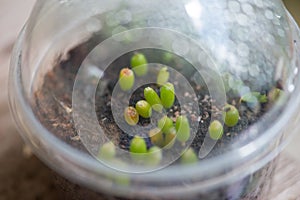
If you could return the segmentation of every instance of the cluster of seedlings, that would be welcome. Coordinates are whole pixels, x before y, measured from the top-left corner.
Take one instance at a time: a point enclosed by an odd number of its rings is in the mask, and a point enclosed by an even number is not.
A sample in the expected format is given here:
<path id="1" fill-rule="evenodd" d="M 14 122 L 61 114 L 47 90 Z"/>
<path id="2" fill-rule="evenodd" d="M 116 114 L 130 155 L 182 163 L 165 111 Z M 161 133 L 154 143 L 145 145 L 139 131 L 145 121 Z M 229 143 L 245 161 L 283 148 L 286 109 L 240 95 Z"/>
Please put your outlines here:
<path id="1" fill-rule="evenodd" d="M 139 136 L 136 136 L 131 140 L 129 150 L 133 160 L 140 160 L 139 154 L 147 155 L 143 163 L 150 165 L 158 165 L 163 158 L 162 151 L 163 148 L 168 149 L 172 148 L 176 140 L 183 144 L 190 139 L 190 124 L 188 118 L 185 116 L 178 116 L 175 122 L 166 115 L 157 121 L 157 127 L 149 131 L 148 135 L 152 143 L 152 147 L 148 149 L 145 139 Z M 151 118 L 153 112 L 163 113 L 163 109 L 170 109 L 174 104 L 176 96 L 174 85 L 167 81 L 169 81 L 170 74 L 167 67 L 162 67 L 157 74 L 156 83 L 160 88 L 160 96 L 152 87 L 146 87 L 144 90 L 144 99 L 139 100 L 135 105 L 126 107 L 124 111 L 124 119 L 128 125 L 133 126 L 137 125 L 141 117 L 145 119 Z M 120 88 L 125 92 L 131 90 L 134 85 L 136 77 L 141 77 L 147 75 L 148 69 L 148 62 L 144 54 L 139 53 L 135 53 L 131 59 L 131 68 L 125 68 L 121 69 L 118 82 Z M 116 154 L 115 146 L 112 142 L 108 142 L 100 148 L 99 157 L 102 159 L 113 159 Z M 181 163 L 190 163 L 198 161 L 195 151 L 191 148 L 184 152 L 181 158 Z"/>
<path id="2" fill-rule="evenodd" d="M 172 119 L 165 115 L 157 121 L 157 127 L 149 131 L 148 136 L 151 141 L 151 147 L 147 149 L 147 144 L 144 138 L 136 135 L 130 142 L 129 150 L 134 161 L 140 160 L 139 154 L 146 156 L 147 160 L 143 160 L 143 164 L 152 165 L 159 165 L 163 158 L 163 149 L 171 149 L 177 140 L 179 142 L 184 146 L 186 142 L 190 139 L 191 133 L 190 123 L 188 117 L 184 115 L 177 116 L 176 119 Z M 153 112 L 162 113 L 163 109 L 167 110 L 173 107 L 176 97 L 176 93 L 174 85 L 169 82 L 170 74 L 167 67 L 163 67 L 159 71 L 156 78 L 156 83 L 159 87 L 159 95 L 153 88 L 149 87 L 144 88 L 144 98 L 136 102 L 135 106 L 129 106 L 124 109 L 124 119 L 127 124 L 131 126 L 136 126 L 141 118 L 147 119 L 152 117 Z M 136 77 L 146 76 L 148 71 L 148 61 L 144 54 L 140 53 L 135 53 L 131 59 L 131 68 L 125 68 L 121 69 L 118 82 L 120 88 L 124 91 L 130 91 L 134 86 Z M 224 126 L 231 128 L 237 125 L 240 119 L 240 113 L 236 106 L 227 103 L 221 110 L 222 113 L 218 120 L 213 120 L 208 127 L 208 132 L 211 139 L 216 141 L 222 139 L 224 132 Z M 268 96 L 257 92 L 251 92 L 240 97 L 239 103 L 248 103 L 253 105 L 257 102 L 262 103 L 275 102 L 281 94 L 282 90 L 278 88 L 274 88 L 273 90 L 269 91 Z M 102 159 L 113 159 L 116 155 L 116 146 L 111 142 L 105 144 L 100 148 L 99 157 Z M 193 148 L 188 148 L 181 154 L 180 163 L 185 164 L 195 163 L 198 161 L 198 157 Z"/>

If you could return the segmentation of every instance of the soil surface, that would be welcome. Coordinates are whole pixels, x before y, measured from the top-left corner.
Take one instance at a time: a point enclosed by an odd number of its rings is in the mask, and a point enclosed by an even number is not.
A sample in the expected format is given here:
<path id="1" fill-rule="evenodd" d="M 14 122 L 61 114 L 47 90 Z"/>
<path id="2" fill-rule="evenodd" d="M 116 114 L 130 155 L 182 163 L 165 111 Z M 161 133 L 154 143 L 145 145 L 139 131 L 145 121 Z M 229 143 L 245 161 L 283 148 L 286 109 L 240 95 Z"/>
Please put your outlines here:
<path id="1" fill-rule="evenodd" d="M 87 48 L 84 46 L 76 48 L 69 53 L 69 59 L 64 61 L 59 61 L 53 69 L 53 71 L 48 72 L 44 79 L 44 83 L 40 90 L 35 93 L 36 113 L 42 124 L 54 134 L 61 139 L 72 146 L 81 150 L 86 151 L 74 126 L 72 114 L 72 91 L 77 71 L 87 52 Z M 95 100 L 96 104 L 95 106 L 98 119 L 100 125 L 110 138 L 123 149 L 128 149 L 130 141 L 133 138 L 122 131 L 115 122 L 111 109 L 111 104 L 112 92 L 117 82 L 119 71 L 125 66 L 130 66 L 130 58 L 133 53 L 130 53 L 119 58 L 105 71 L 103 76 L 100 81 L 104 81 L 108 87 L 97 91 Z M 196 135 L 192 143 L 195 152 L 198 152 L 206 136 L 211 119 L 213 113 L 215 118 L 222 120 L 222 108 L 211 105 L 213 101 L 209 95 L 205 84 L 200 85 L 190 81 L 196 95 L 197 99 L 191 94 L 185 93 L 183 97 L 192 101 L 196 100 L 199 108 L 199 113 L 196 113 L 194 108 L 189 105 L 180 105 L 176 99 L 174 106 L 167 110 L 167 114 L 175 122 L 177 116 L 182 115 L 186 115 L 192 124 L 198 124 L 198 129 Z M 240 115 L 240 119 L 237 125 L 233 127 L 224 126 L 224 134 L 222 139 L 218 141 L 213 151 L 208 157 L 225 152 L 237 138 L 242 137 L 241 132 L 257 121 L 260 116 L 266 111 L 266 106 L 262 105 L 260 110 L 256 111 L 244 104 L 239 104 L 239 98 L 228 99 L 228 103 L 235 105 L 239 109 Z M 137 101 L 144 99 L 143 90 L 147 85 L 135 91 L 129 101 L 129 105 L 134 106 Z M 156 62 L 158 58 L 155 57 L 151 59 L 153 55 L 153 50 L 145 50 L 141 51 L 147 56 L 151 58 L 150 62 Z M 182 61 L 178 57 L 174 57 L 172 61 L 166 64 L 173 66 L 182 65 Z M 143 126 L 149 124 L 149 119 L 140 118 L 138 126 Z M 152 84 L 151 87 L 159 93 L 159 88 L 156 84 Z M 126 99 L 119 98 L 122 103 L 127 104 Z M 148 147 L 151 147 L 150 139 L 147 140 Z M 191 72 L 186 72 L 185 76 L 189 76 Z M 175 89 L 180 83 L 175 82 Z M 187 66 L 190 67 L 188 63 L 183 63 Z M 122 115 L 122 110 L 119 114 Z"/>
<path id="2" fill-rule="evenodd" d="M 68 59 L 63 61 L 59 58 L 52 71 L 48 72 L 44 78 L 44 83 L 40 89 L 35 94 L 35 113 L 43 125 L 51 132 L 59 138 L 75 148 L 87 152 L 75 128 L 72 113 L 72 92 L 75 79 L 78 70 L 89 49 L 86 45 L 82 45 L 69 52 Z M 103 76 L 100 82 L 105 80 L 107 87 L 97 90 L 95 98 L 96 105 L 95 106 L 99 124 L 111 139 L 122 148 L 128 150 L 132 137 L 123 132 L 115 123 L 111 110 L 112 92 L 117 82 L 119 71 L 124 67 L 130 65 L 130 59 L 134 51 L 119 58 L 105 71 Z M 187 93 L 183 96 L 192 101 L 196 101 L 200 112 L 196 113 L 194 108 L 189 105 L 180 105 L 176 98 L 174 106 L 166 111 L 168 115 L 174 122 L 177 116 L 182 115 L 186 115 L 191 123 L 198 126 L 196 135 L 191 146 L 196 152 L 198 152 L 205 138 L 210 122 L 212 115 L 218 119 L 222 120 L 222 108 L 213 106 L 214 99 L 209 96 L 207 88 L 205 84 L 197 84 L 191 80 L 190 82 L 196 95 L 196 99 L 192 94 Z M 245 104 L 239 102 L 239 98 L 233 96 L 227 103 L 234 105 L 239 109 L 240 115 L 240 119 L 237 125 L 233 127 L 224 126 L 224 134 L 221 140 L 218 141 L 213 151 L 209 154 L 207 158 L 221 154 L 230 149 L 232 143 L 236 140 L 244 137 L 242 131 L 246 129 L 252 124 L 256 122 L 267 110 L 267 106 L 263 104 L 260 105 L 258 110 Z M 259 180 L 262 176 L 266 178 L 269 177 L 273 167 L 267 167 L 253 175 L 242 180 L 234 186 L 227 188 L 220 189 L 215 195 L 220 199 L 226 199 L 229 193 L 233 193 L 227 189 L 237 189 L 246 192 L 248 185 L 257 179 Z M 134 92 L 129 101 L 130 105 L 134 106 L 137 101 L 143 99 L 143 90 L 147 85 L 140 88 Z M 188 66 L 188 64 L 175 57 L 171 62 L 163 63 L 172 66 L 178 70 L 182 70 L 182 66 Z M 152 58 L 153 50 L 141 50 L 146 56 L 149 62 L 157 63 L 157 57 Z M 149 119 L 140 118 L 138 126 L 144 126 L 149 124 Z M 187 70 L 182 72 L 185 77 L 190 77 L 195 72 Z M 260 194 L 261 190 L 258 190 L 254 193 L 246 196 L 252 198 Z M 152 84 L 151 87 L 159 93 L 159 88 L 156 84 Z M 152 144 L 149 138 L 146 141 L 149 149 Z M 180 85 L 178 82 L 174 82 L 175 88 Z M 263 188 L 262 184 L 253 187 Z M 245 190 L 240 188 L 245 186 Z M 119 101 L 123 101 L 121 97 Z M 192 129 L 197 127 L 191 127 Z M 237 185 L 242 184 L 242 186 Z"/>

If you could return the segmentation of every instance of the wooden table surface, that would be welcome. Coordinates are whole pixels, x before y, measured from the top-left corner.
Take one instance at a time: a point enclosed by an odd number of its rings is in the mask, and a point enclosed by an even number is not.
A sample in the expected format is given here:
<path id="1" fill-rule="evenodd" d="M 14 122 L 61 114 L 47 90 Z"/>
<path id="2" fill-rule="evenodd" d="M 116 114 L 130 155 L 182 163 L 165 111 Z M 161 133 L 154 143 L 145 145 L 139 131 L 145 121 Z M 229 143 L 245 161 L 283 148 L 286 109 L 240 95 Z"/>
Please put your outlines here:
<path id="1" fill-rule="evenodd" d="M 17 35 L 27 18 L 35 0 L 0 0 L 0 27 L 2 27 L 0 33 L 0 67 L 1 71 L 0 76 L 0 200 L 16 200 L 20 199 L 24 200 L 45 199 L 59 199 L 60 195 L 58 191 L 54 186 L 52 178 L 52 172 L 32 154 L 28 148 L 24 145 L 17 132 L 10 117 L 7 102 L 7 80 L 8 74 L 10 53 Z M 281 156 L 279 166 L 276 171 L 270 199 L 281 200 L 293 200 L 300 199 L 300 158 L 299 154 L 300 150 L 300 134 L 297 135 L 293 142 Z M 287 4 L 291 9 L 300 22 L 300 0 L 287 0 Z"/>

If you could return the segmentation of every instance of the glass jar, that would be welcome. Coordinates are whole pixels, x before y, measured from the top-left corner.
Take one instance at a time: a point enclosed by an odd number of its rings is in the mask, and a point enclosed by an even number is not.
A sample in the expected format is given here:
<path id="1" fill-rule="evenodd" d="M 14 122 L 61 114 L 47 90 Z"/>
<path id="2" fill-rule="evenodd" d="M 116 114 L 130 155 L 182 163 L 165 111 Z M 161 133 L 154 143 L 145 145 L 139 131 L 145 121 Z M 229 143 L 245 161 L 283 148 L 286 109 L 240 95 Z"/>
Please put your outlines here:
<path id="1" fill-rule="evenodd" d="M 126 2 L 117 0 L 107 1 L 88 0 L 84 1 L 70 0 L 54 0 L 42 1 L 38 0 L 26 25 L 21 32 L 13 53 L 10 74 L 9 94 L 11 111 L 22 136 L 40 158 L 52 168 L 67 178 L 106 195 L 136 199 L 244 199 L 267 198 L 275 164 L 275 159 L 296 129 L 299 116 L 297 111 L 300 106 L 298 70 L 299 64 L 299 29 L 280 1 L 276 0 L 235 1 L 223 0 L 204 1 L 200 0 L 169 1 L 158 1 L 134 0 Z M 177 145 L 173 153 L 163 158 L 162 164 L 153 168 L 130 163 L 130 153 L 121 148 L 117 151 L 121 161 L 108 163 L 98 158 L 98 151 L 113 134 L 108 133 L 115 129 L 107 127 L 108 122 L 101 123 L 108 119 L 100 116 L 106 111 L 96 103 L 101 100 L 106 89 L 114 85 L 110 95 L 113 99 L 105 105 L 111 108 L 113 122 L 126 132 L 130 127 L 122 122 L 122 113 L 124 109 L 121 99 L 126 97 L 128 101 L 140 86 L 155 84 L 156 73 L 165 65 L 171 74 L 169 81 L 175 84 L 177 102 L 180 106 L 191 105 L 190 110 L 196 113 L 187 113 L 191 128 L 191 138 L 183 145 Z M 116 83 L 120 69 L 129 65 L 130 56 L 135 55 L 137 51 L 143 53 L 148 59 L 148 74 L 142 78 L 136 77 L 139 84 L 130 93 L 119 96 L 122 92 Z M 239 125 L 241 129 L 236 130 L 222 121 L 222 108 L 227 103 L 236 105 L 239 111 Z M 225 132 L 222 140 L 213 140 L 209 134 L 208 125 L 214 120 L 221 120 Z M 192 146 L 200 162 L 189 165 L 178 164 L 182 152 Z M 210 112 L 205 112 L 199 103 L 199 95 L 208 96 Z M 204 132 L 201 128 L 201 123 L 205 123 L 205 115 L 208 120 Z M 204 89 L 206 93 L 197 93 L 197 86 Z M 137 130 L 145 130 L 154 124 L 150 121 L 150 125 Z M 147 148 L 151 147 L 146 136 Z M 75 195 L 81 191 L 72 191 Z M 163 112 L 172 112 L 167 109 Z"/>

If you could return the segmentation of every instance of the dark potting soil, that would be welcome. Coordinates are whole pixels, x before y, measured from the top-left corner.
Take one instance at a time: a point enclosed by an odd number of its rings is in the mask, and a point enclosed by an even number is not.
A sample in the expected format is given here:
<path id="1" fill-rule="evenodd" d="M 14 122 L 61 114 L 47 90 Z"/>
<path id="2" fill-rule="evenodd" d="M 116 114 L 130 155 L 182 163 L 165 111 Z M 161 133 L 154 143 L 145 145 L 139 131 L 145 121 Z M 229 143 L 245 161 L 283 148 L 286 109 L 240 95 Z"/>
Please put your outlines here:
<path id="1" fill-rule="evenodd" d="M 40 90 L 35 93 L 35 113 L 43 125 L 51 132 L 64 141 L 72 146 L 81 150 L 86 151 L 74 126 L 72 115 L 72 92 L 77 71 L 87 52 L 86 48 L 79 47 L 69 52 L 69 59 L 62 61 L 58 61 L 52 71 L 48 72 L 44 78 L 44 83 Z M 132 52 L 120 57 L 107 68 L 101 80 L 106 82 L 107 87 L 101 90 L 97 90 L 95 102 L 95 107 L 100 127 L 108 134 L 106 135 L 122 148 L 128 150 L 132 137 L 123 132 L 115 123 L 111 108 L 111 96 L 118 79 L 119 72 L 123 67 L 130 66 L 130 58 L 134 52 Z M 192 81 L 190 82 L 198 99 L 191 99 L 195 97 L 188 93 L 184 93 L 184 98 L 198 101 L 199 113 L 196 113 L 194 108 L 189 105 L 179 105 L 177 98 L 173 107 L 167 110 L 167 114 L 175 122 L 177 116 L 182 115 L 186 115 L 191 122 L 195 122 L 198 126 L 197 133 L 191 145 L 195 152 L 198 152 L 205 138 L 211 119 L 212 112 L 217 119 L 222 119 L 222 109 L 212 105 L 213 100 L 209 95 L 206 85 L 199 85 Z M 266 106 L 262 105 L 259 111 L 255 111 L 246 105 L 239 103 L 239 98 L 228 99 L 228 103 L 236 105 L 240 113 L 240 119 L 237 125 L 233 127 L 224 126 L 224 134 L 222 139 L 218 141 L 213 151 L 208 157 L 218 154 L 222 154 L 225 150 L 229 148 L 233 141 L 242 136 L 242 131 L 248 128 L 251 124 L 255 123 L 266 110 Z M 146 85 L 135 91 L 129 101 L 129 105 L 134 106 L 138 100 L 144 99 L 143 92 L 144 88 L 149 85 Z M 191 68 L 187 62 L 183 63 L 181 58 L 174 56 L 172 61 L 168 63 L 162 63 L 171 66 L 182 66 L 182 64 Z M 150 62 L 164 62 L 156 57 L 153 58 L 153 50 L 149 49 L 139 51 L 145 54 Z M 140 118 L 138 126 L 143 126 L 149 124 L 149 119 Z M 159 93 L 159 88 L 156 84 L 152 84 L 151 87 Z M 155 54 L 164 54 L 164 52 L 155 49 Z M 192 72 L 183 72 L 183 75 L 189 77 Z M 149 148 L 151 145 L 150 139 L 146 140 Z M 175 82 L 175 89 L 179 83 Z M 126 100 L 119 99 L 127 104 Z M 191 127 L 192 129 L 197 127 Z"/>
<path id="2" fill-rule="evenodd" d="M 82 45 L 75 48 L 69 52 L 68 59 L 62 60 L 60 57 L 54 65 L 53 70 L 47 73 L 44 78 L 44 82 L 42 86 L 35 94 L 35 108 L 34 112 L 44 127 L 71 146 L 80 150 L 87 152 L 75 128 L 72 113 L 72 94 L 74 83 L 78 69 L 91 48 L 86 45 Z M 186 115 L 191 122 L 195 122 L 198 126 L 197 132 L 191 146 L 196 152 L 198 152 L 205 138 L 210 123 L 212 112 L 218 119 L 222 120 L 222 108 L 216 107 L 212 105 L 213 100 L 209 95 L 206 84 L 199 84 L 189 79 L 196 72 L 192 70 L 186 70 L 186 68 L 192 68 L 186 61 L 182 61 L 182 58 L 173 55 L 173 59 L 166 61 L 161 57 L 156 55 L 162 55 L 166 53 L 159 50 L 147 49 L 138 51 L 145 54 L 149 62 L 154 63 L 159 63 L 174 67 L 190 80 L 190 82 L 197 96 L 197 100 L 189 93 L 183 94 L 186 99 L 191 98 L 191 101 L 197 101 L 200 113 L 196 113 L 194 108 L 189 105 L 180 105 L 176 98 L 174 106 L 167 111 L 169 117 L 175 121 L 177 115 Z M 122 148 L 128 150 L 132 137 L 124 133 L 116 124 L 113 117 L 111 107 L 111 102 L 112 92 L 118 79 L 119 72 L 122 68 L 130 66 L 130 59 L 134 52 L 130 52 L 114 61 L 106 70 L 101 80 L 107 82 L 107 87 L 101 90 L 97 90 L 95 98 L 96 105 L 95 106 L 99 124 L 106 133 L 106 135 Z M 228 150 L 233 142 L 239 138 L 243 138 L 243 131 L 258 120 L 267 110 L 268 106 L 262 103 L 258 110 L 239 102 L 239 98 L 233 96 L 227 103 L 234 105 L 239 109 L 240 115 L 240 119 L 237 125 L 233 127 L 224 126 L 224 134 L 221 140 L 218 141 L 213 151 L 209 154 L 207 158 L 221 154 Z M 146 86 L 143 86 L 134 92 L 129 101 L 123 102 L 133 106 L 139 100 L 144 99 L 143 90 Z M 228 190 L 230 188 L 221 189 L 218 193 L 218 199 L 232 199 L 228 195 Z M 268 166 L 265 171 L 260 171 L 250 177 L 263 176 L 263 173 L 268 174 L 270 170 Z M 138 126 L 144 126 L 149 123 L 149 119 L 140 118 Z M 254 181 L 248 177 L 243 181 L 246 189 L 240 189 L 246 192 L 248 183 L 250 184 Z M 149 85 L 159 93 L 159 87 L 155 84 Z M 150 139 L 146 139 L 148 148 L 152 145 Z M 175 88 L 180 83 L 174 82 Z M 201 196 L 201 198 L 212 199 L 205 196 Z M 266 174 L 265 178 L 270 176 Z M 261 184 L 257 187 L 262 187 Z M 253 195 L 258 195 L 258 192 Z M 266 93 L 268 91 L 261 91 Z"/>

